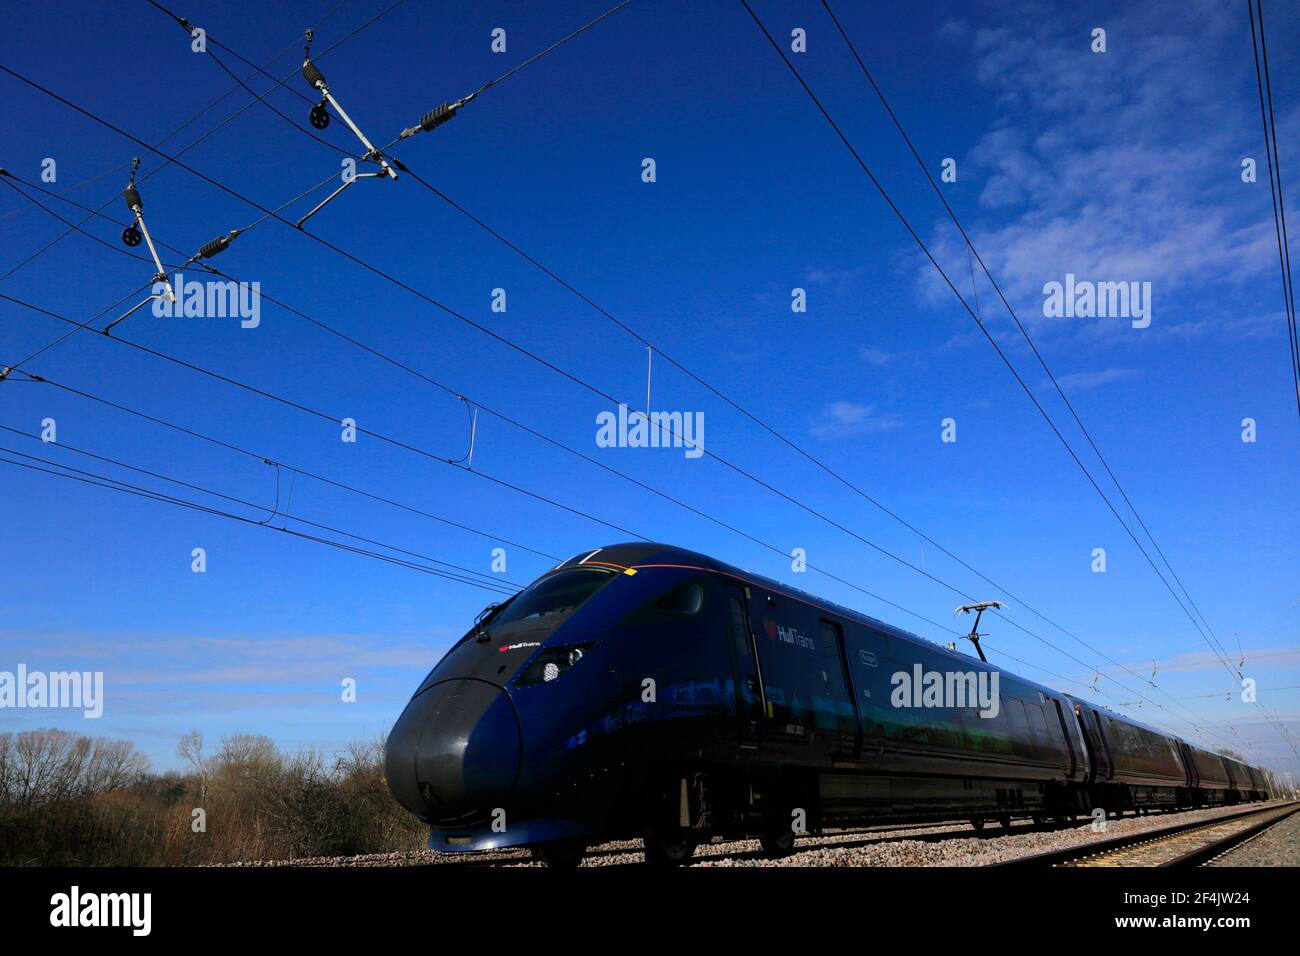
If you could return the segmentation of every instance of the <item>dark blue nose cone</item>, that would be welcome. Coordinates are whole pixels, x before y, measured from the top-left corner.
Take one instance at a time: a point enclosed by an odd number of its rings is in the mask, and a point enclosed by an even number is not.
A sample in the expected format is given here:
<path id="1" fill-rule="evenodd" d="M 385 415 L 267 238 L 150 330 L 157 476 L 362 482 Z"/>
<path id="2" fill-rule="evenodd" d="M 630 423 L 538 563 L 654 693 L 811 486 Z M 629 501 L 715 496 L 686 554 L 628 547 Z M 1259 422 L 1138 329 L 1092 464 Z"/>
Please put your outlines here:
<path id="1" fill-rule="evenodd" d="M 509 697 L 500 687 L 480 680 L 454 679 L 435 684 L 412 699 L 388 736 L 385 764 L 388 785 L 395 798 L 410 811 L 430 823 L 447 825 L 468 824 L 504 805 L 522 765 L 520 729 Z"/>

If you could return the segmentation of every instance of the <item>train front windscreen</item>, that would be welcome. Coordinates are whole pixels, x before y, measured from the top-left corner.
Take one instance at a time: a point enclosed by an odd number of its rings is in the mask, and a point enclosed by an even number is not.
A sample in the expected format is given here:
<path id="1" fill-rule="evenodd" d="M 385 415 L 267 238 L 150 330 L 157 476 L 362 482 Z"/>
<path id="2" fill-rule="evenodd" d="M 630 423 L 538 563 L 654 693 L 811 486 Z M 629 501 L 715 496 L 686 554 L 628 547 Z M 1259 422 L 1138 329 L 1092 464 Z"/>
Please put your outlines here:
<path id="1" fill-rule="evenodd" d="M 504 687 L 523 664 L 550 635 L 597 591 L 617 576 L 607 569 L 583 567 L 565 569 L 543 576 L 502 606 L 493 610 L 460 639 L 420 685 L 417 695 L 433 684 L 452 678 L 470 678 L 484 680 Z"/>

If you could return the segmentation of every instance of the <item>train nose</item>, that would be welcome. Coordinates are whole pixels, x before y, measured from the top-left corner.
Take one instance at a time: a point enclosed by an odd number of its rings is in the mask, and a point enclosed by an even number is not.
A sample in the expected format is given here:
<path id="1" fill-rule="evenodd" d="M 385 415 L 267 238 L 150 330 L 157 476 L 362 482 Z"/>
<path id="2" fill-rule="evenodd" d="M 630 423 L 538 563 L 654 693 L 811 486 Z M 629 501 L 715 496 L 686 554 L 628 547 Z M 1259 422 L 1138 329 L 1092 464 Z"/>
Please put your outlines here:
<path id="1" fill-rule="evenodd" d="M 501 805 L 513 786 L 521 765 L 521 731 L 509 696 L 499 687 L 481 680 L 453 679 L 433 685 L 411 700 L 388 737 L 385 758 L 386 776 L 391 793 L 407 810 L 432 823 L 454 824 L 470 822 Z"/>

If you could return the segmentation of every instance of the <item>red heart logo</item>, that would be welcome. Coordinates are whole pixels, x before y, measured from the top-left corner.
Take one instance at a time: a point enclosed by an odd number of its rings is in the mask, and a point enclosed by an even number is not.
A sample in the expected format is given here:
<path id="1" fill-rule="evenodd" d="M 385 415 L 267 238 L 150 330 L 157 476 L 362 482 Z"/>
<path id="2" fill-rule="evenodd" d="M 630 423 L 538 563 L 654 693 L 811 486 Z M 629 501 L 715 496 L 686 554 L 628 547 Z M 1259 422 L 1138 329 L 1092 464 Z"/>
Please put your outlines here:
<path id="1" fill-rule="evenodd" d="M 764 629 L 768 637 L 773 640 L 776 638 L 778 628 L 776 623 L 773 619 L 765 618 L 763 622 Z"/>

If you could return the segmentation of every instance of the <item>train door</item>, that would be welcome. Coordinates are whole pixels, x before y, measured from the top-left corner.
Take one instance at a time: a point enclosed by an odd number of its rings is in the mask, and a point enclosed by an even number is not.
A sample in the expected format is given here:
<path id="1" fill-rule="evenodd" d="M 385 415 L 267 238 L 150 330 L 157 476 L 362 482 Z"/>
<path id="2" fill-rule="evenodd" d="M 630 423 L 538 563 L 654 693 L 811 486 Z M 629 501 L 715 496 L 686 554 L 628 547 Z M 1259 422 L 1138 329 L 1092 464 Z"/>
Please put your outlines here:
<path id="1" fill-rule="evenodd" d="M 1087 756 L 1079 731 L 1079 727 L 1076 715 L 1071 710 L 1069 720 L 1065 715 L 1066 711 L 1062 708 L 1060 700 L 1052 698 L 1056 713 L 1058 725 L 1062 731 L 1069 759 L 1069 765 L 1066 775 L 1068 779 L 1087 776 Z"/>
<path id="2" fill-rule="evenodd" d="M 1111 752 L 1106 734 L 1101 720 L 1101 716 L 1097 710 L 1093 709 L 1089 711 L 1099 743 L 1097 755 L 1099 767 L 1096 775 L 1097 781 L 1108 781 L 1113 778 L 1116 770 L 1114 758 Z"/>
<path id="3" fill-rule="evenodd" d="M 820 675 L 822 682 L 822 705 L 827 709 L 828 729 L 833 734 L 832 759 L 856 759 L 860 751 L 861 723 L 856 698 L 853 692 L 846 658 L 842 625 L 822 617 L 819 621 L 819 635 Z"/>
<path id="4" fill-rule="evenodd" d="M 756 749 L 761 735 L 765 705 L 763 699 L 763 681 L 754 643 L 754 637 L 749 621 L 747 589 L 734 584 L 726 584 L 725 589 L 727 612 L 727 641 L 732 667 L 740 748 L 749 750 Z"/>

